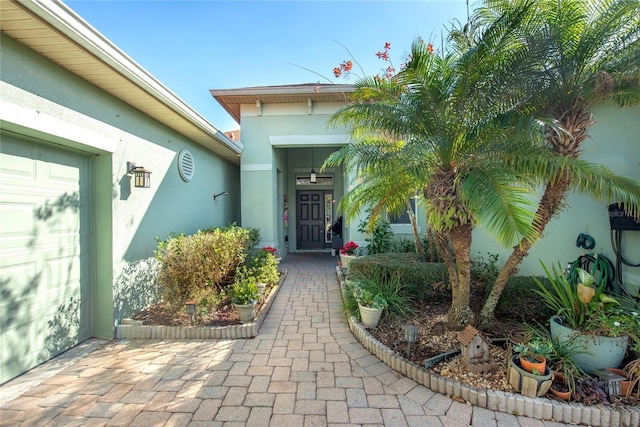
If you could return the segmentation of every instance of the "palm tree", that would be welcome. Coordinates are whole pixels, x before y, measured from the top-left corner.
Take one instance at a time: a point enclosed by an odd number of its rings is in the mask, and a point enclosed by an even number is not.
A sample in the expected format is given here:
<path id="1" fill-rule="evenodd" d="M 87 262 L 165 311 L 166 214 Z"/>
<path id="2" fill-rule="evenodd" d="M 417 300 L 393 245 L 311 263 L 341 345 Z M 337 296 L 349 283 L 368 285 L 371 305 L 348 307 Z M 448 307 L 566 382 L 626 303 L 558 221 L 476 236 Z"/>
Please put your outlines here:
<path id="1" fill-rule="evenodd" d="M 419 39 L 412 46 L 411 58 L 404 69 L 391 79 L 364 78 L 356 81 L 352 102 L 333 115 L 332 122 L 349 125 L 353 130 L 353 136 L 360 139 L 333 154 L 328 162 L 333 165 L 350 162 L 368 171 L 375 171 L 378 181 L 388 181 L 399 184 L 398 192 L 404 196 L 413 188 L 420 188 L 427 203 L 427 223 L 434 231 L 439 254 L 447 267 L 452 293 L 452 305 L 447 317 L 450 329 L 459 329 L 474 321 L 474 315 L 469 307 L 470 289 L 470 255 L 472 230 L 478 221 L 496 233 L 502 242 L 512 242 L 517 238 L 528 236 L 532 214 L 527 196 L 533 188 L 528 175 L 514 167 L 505 167 L 507 160 L 534 156 L 541 161 L 553 157 L 536 147 L 515 131 L 515 119 L 512 114 L 524 99 L 518 71 L 526 53 L 523 43 L 511 36 L 526 13 L 507 13 L 486 29 L 488 42 L 473 50 L 461 50 L 435 55 L 431 46 Z M 395 167 L 384 168 L 390 156 Z M 494 66 L 496 60 L 508 65 L 502 68 Z M 400 166 L 402 171 L 401 180 L 396 172 Z"/>
<path id="2" fill-rule="evenodd" d="M 359 168 L 357 175 L 366 179 L 358 178 L 355 187 L 341 199 L 339 207 L 344 213 L 347 219 L 353 218 L 364 209 L 370 210 L 368 217 L 369 226 L 373 226 L 377 218 L 385 214 L 400 214 L 404 211 L 408 212 L 412 228 L 416 253 L 427 261 L 427 254 L 423 243 L 418 232 L 416 218 L 408 199 L 416 193 L 416 183 L 411 181 L 411 177 L 405 171 L 400 156 L 396 155 L 401 145 L 389 139 L 381 138 L 371 135 L 353 150 L 334 153 L 328 158 L 323 167 L 336 166 L 343 163 L 350 164 L 355 157 L 360 157 L 369 160 L 359 162 Z"/>
<path id="3" fill-rule="evenodd" d="M 477 26 L 493 25 L 492 21 L 509 10 L 520 8 L 530 11 L 529 21 L 534 21 L 536 30 L 532 33 L 529 25 L 521 31 L 522 37 L 538 52 L 547 51 L 543 57 L 529 56 L 527 66 L 531 67 L 531 81 L 540 89 L 530 101 L 536 115 L 552 118 L 557 125 L 556 130 L 547 129 L 544 145 L 548 150 L 568 158 L 579 158 L 582 143 L 589 137 L 589 130 L 593 123 L 591 108 L 606 99 L 612 99 L 622 107 L 640 102 L 640 2 L 631 0 L 539 0 L 534 8 L 523 8 L 524 1 L 501 0 L 485 2 L 487 7 L 478 10 L 472 20 Z M 486 326 L 492 323 L 495 307 L 508 278 L 515 274 L 517 267 L 533 245 L 542 235 L 547 224 L 562 208 L 568 190 L 574 188 L 599 199 L 605 197 L 612 201 L 626 200 L 631 211 L 638 211 L 640 204 L 637 181 L 620 179 L 606 169 L 584 164 L 582 168 L 549 177 L 541 183 L 545 188 L 533 221 L 533 238 L 521 239 L 505 263 L 480 314 L 480 324 Z M 468 46 L 473 46 L 476 42 L 467 38 Z"/>

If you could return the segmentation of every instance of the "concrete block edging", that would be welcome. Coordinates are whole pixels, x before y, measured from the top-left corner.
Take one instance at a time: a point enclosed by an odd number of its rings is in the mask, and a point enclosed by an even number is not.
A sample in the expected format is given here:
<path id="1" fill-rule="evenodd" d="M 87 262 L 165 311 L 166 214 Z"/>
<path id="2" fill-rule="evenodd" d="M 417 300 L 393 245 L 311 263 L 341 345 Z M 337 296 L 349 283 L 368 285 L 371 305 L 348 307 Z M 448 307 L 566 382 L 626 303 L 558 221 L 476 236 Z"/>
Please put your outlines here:
<path id="1" fill-rule="evenodd" d="M 282 271 L 279 282 L 273 289 L 265 301 L 253 322 L 226 326 L 166 326 L 131 324 L 120 324 L 116 327 L 115 336 L 118 339 L 233 339 L 252 338 L 256 337 L 261 326 L 287 275 L 287 269 Z"/>
<path id="2" fill-rule="evenodd" d="M 348 319 L 349 326 L 356 339 L 369 351 L 388 366 L 416 382 L 438 393 L 452 397 L 460 398 L 472 405 L 520 416 L 524 415 L 531 418 L 570 424 L 581 424 L 596 427 L 607 427 L 612 426 L 635 427 L 640 425 L 640 408 L 631 406 L 624 407 L 588 406 L 575 402 L 565 403 L 543 397 L 532 399 L 519 394 L 487 389 L 482 389 L 441 376 L 427 370 L 423 367 L 393 352 L 387 347 L 374 338 L 354 316 L 350 315 Z M 343 301 L 346 301 L 346 290 L 345 273 L 337 266 L 336 271 Z"/>

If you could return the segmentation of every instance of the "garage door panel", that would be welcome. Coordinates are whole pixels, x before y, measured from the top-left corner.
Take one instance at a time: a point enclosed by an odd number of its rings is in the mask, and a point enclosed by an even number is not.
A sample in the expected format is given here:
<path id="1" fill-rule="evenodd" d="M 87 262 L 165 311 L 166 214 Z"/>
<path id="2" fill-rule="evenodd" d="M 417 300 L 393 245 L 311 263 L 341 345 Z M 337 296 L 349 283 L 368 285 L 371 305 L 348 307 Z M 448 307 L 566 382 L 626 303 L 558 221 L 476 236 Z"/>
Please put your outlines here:
<path id="1" fill-rule="evenodd" d="M 15 325 L 11 328 L 2 330 L 3 345 L 0 348 L 0 362 L 3 369 L 2 377 L 10 378 L 17 375 L 29 369 L 33 366 L 37 364 L 36 344 L 35 339 L 37 332 L 37 324 L 36 320 L 32 320 L 26 323 Z"/>
<path id="2" fill-rule="evenodd" d="M 35 261 L 0 266 L 0 294 L 2 298 L 0 306 L 16 305 L 24 302 L 24 300 L 37 297 L 38 291 L 37 285 L 39 281 L 38 273 L 38 269 Z"/>
<path id="3" fill-rule="evenodd" d="M 76 292 L 79 296 L 79 291 L 81 271 L 80 260 L 78 256 L 70 256 L 51 259 L 46 260 L 46 291 L 48 292 L 62 287 L 74 289 L 74 296 Z"/>
<path id="4" fill-rule="evenodd" d="M 0 242 L 3 252 L 0 262 L 0 340 L 3 344 L 0 356 L 0 384 L 5 381 L 54 356 L 89 337 L 91 330 L 91 282 L 89 278 L 89 162 L 87 157 L 53 147 L 21 140 L 14 137 L 6 138 L 4 133 L 0 150 Z"/>
<path id="5" fill-rule="evenodd" d="M 0 203 L 0 239 L 10 239 L 23 238 L 34 239 L 36 232 L 35 217 L 36 203 L 18 203 Z"/>
<path id="6" fill-rule="evenodd" d="M 0 176 L 3 181 L 13 179 L 35 181 L 36 177 L 36 159 L 35 148 L 29 144 L 22 144 L 7 140 L 3 138 L 3 154 L 0 158 Z"/>

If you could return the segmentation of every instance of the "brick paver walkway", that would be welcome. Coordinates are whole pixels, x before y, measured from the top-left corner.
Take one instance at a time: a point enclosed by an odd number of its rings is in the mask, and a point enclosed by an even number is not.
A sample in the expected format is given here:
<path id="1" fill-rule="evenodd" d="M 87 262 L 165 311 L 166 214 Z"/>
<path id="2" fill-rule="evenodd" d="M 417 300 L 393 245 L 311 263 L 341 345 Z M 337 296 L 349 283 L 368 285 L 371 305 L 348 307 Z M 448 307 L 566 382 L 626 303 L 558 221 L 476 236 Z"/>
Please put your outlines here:
<path id="1" fill-rule="evenodd" d="M 146 340 L 97 342 L 100 348 L 74 361 L 47 378 L 39 378 L 18 396 L 5 398 L 0 409 L 0 425 L 49 426 L 287 426 L 466 426 L 564 426 L 557 423 L 545 422 L 470 406 L 436 393 L 393 371 L 360 345 L 351 334 L 343 312 L 341 298 L 335 272 L 336 260 L 327 254 L 288 255 L 283 262 L 288 275 L 256 338 L 240 340 Z M 15 390 L 15 382 L 24 383 L 47 368 L 46 365 L 0 387 L 0 395 Z M 49 365 L 59 363 L 55 358 Z"/>

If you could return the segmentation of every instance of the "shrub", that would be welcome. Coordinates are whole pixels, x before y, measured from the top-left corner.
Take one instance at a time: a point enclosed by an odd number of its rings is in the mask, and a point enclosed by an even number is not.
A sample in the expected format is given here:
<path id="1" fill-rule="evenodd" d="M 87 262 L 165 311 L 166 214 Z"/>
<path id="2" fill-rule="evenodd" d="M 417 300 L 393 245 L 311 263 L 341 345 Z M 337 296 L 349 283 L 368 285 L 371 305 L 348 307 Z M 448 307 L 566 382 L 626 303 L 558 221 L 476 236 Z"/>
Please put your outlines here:
<path id="1" fill-rule="evenodd" d="M 349 269 L 349 275 L 373 278 L 387 281 L 395 277 L 405 293 L 417 301 L 426 301 L 441 300 L 450 297 L 450 289 L 448 283 L 448 276 L 446 268 L 442 263 L 432 263 L 424 262 L 420 256 L 414 253 L 384 253 L 355 259 L 351 263 Z"/>
<path id="2" fill-rule="evenodd" d="M 399 253 L 414 253 L 416 252 L 414 240 L 409 240 L 405 238 L 398 238 L 393 240 L 392 240 L 389 247 L 388 252 Z"/>
<path id="3" fill-rule="evenodd" d="M 278 283 L 280 278 L 278 270 L 278 261 L 276 257 L 273 253 L 263 250 L 261 250 L 251 257 L 248 263 L 248 275 L 255 278 L 257 283 L 262 283 L 274 285 Z"/>
<path id="4" fill-rule="evenodd" d="M 233 281 L 237 267 L 245 261 L 246 256 L 250 242 L 250 231 L 237 226 L 233 225 L 223 228 L 209 229 L 205 231 L 199 231 L 193 235 L 188 236 L 184 234 L 176 235 L 172 233 L 166 241 L 159 241 L 154 255 L 160 264 L 158 279 L 163 288 L 163 298 L 168 307 L 176 310 L 181 309 L 187 299 L 194 298 L 198 290 L 207 287 L 213 287 L 220 289 L 225 285 Z"/>
<path id="5" fill-rule="evenodd" d="M 376 254 L 388 252 L 391 246 L 394 235 L 389 222 L 386 220 L 378 218 L 370 228 L 369 225 L 369 216 L 359 224 L 358 231 L 362 233 L 369 233 L 365 240 L 367 243 L 366 249 L 368 254 Z"/>
<path id="6" fill-rule="evenodd" d="M 536 292 L 537 286 L 533 277 L 527 276 L 515 276 L 510 278 L 507 282 L 496 307 L 495 314 L 498 317 L 502 317 L 528 323 L 548 324 L 549 318 L 555 313 L 544 305 Z M 550 288 L 550 284 L 546 278 L 538 278 L 544 285 Z"/>

